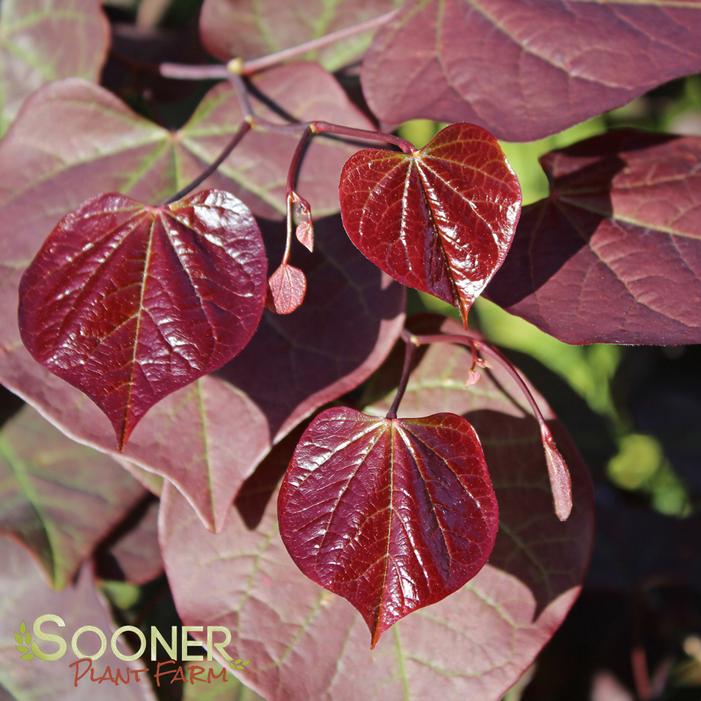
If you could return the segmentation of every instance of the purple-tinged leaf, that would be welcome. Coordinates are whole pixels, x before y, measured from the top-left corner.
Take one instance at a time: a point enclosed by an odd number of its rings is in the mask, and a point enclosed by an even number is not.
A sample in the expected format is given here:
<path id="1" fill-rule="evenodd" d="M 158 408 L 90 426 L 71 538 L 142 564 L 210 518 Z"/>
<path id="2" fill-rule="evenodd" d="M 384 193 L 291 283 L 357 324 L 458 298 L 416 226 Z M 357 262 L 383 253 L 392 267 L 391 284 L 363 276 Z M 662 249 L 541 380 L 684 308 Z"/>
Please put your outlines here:
<path id="1" fill-rule="evenodd" d="M 622 130 L 590 139 L 546 156 L 541 160 L 551 182 L 551 196 L 525 208 L 508 260 L 485 292 L 488 297 L 509 311 L 527 319 L 545 331 L 569 343 L 684 344 L 701 343 L 701 137 L 672 137 Z"/>
<path id="2" fill-rule="evenodd" d="M 285 315 L 296 311 L 303 303 L 306 294 L 307 286 L 306 278 L 302 270 L 290 264 L 282 263 L 269 278 L 266 305 L 268 309 L 277 314 Z"/>
<path id="3" fill-rule="evenodd" d="M 542 440 L 555 512 L 561 521 L 567 520 L 573 508 L 571 478 L 565 459 L 559 450 L 550 431 L 546 429 L 541 431 Z"/>
<path id="4" fill-rule="evenodd" d="M 162 574 L 163 566 L 157 532 L 158 500 L 149 499 L 140 503 L 129 513 L 127 517 L 102 545 L 96 554 L 95 563 L 97 575 L 102 579 L 124 581 L 139 585 L 149 582 Z"/>
<path id="5" fill-rule="evenodd" d="M 1 135 L 18 111 L 24 99 L 32 92 L 50 81 L 70 77 L 80 77 L 97 82 L 106 56 L 109 43 L 109 25 L 99 3 L 82 0 L 4 0 L 0 5 L 0 122 Z"/>
<path id="6" fill-rule="evenodd" d="M 5 689 L 11 701 L 34 701 L 38 698 L 60 701 L 93 701 L 98 698 L 102 701 L 157 701 L 146 674 L 140 674 L 140 683 L 135 683 L 134 672 L 146 666 L 140 660 L 125 662 L 118 659 L 108 645 L 104 654 L 95 664 L 101 674 L 105 665 L 110 665 L 115 672 L 118 667 L 124 676 L 127 666 L 131 671 L 132 683 L 116 685 L 109 683 L 97 684 L 86 677 L 74 685 L 75 668 L 69 668 L 69 664 L 76 661 L 70 643 L 72 633 L 82 626 L 94 626 L 103 631 L 108 640 L 117 627 L 111 619 L 108 605 L 96 588 L 92 572 L 88 565 L 84 566 L 75 582 L 69 587 L 59 592 L 49 588 L 29 554 L 21 547 L 7 538 L 0 538 L 0 637 L 3 642 L 0 652 L 0 699 Z M 41 650 L 50 653 L 57 652 L 56 642 L 34 640 L 32 632 L 34 620 L 45 613 L 60 616 L 66 623 L 65 629 L 50 623 L 44 623 L 44 629 L 53 634 L 61 634 L 67 645 L 65 656 L 55 662 L 41 659 L 34 654 L 33 644 L 38 644 Z M 32 640 L 22 646 L 30 652 L 22 653 L 15 647 L 15 635 L 23 623 Z M 85 653 L 92 653 L 97 650 L 98 642 L 94 634 L 86 634 L 77 641 Z M 119 639 L 120 648 L 127 654 L 124 639 Z M 20 656 L 32 654 L 32 658 Z"/>
<path id="7" fill-rule="evenodd" d="M 380 365 L 393 345 L 403 325 L 404 294 L 400 286 L 393 284 L 359 254 L 344 234 L 338 217 L 317 222 L 317 244 L 313 256 L 299 250 L 301 261 L 291 260 L 305 271 L 310 287 L 304 304 L 292 317 L 266 315 L 248 347 L 232 362 L 213 375 L 209 375 L 170 396 L 155 406 L 138 426 L 121 456 L 174 482 L 184 492 L 204 522 L 212 529 L 220 529 L 239 486 L 275 444 L 315 409 L 357 387 Z M 31 358 L 17 338 L 14 310 L 6 305 L 0 308 L 0 338 L 4 352 L 0 353 L 0 377 L 3 383 L 28 401 L 72 438 L 114 454 L 114 437 L 108 422 L 87 397 L 46 371 Z M 280 259 L 286 238 L 283 224 L 269 226 L 266 241 L 272 260 Z M 7 227 L 0 238 L 0 245 L 21 244 L 28 231 Z M 0 289 L 7 281 L 0 276 Z"/>
<path id="8" fill-rule="evenodd" d="M 483 567 L 494 545 L 498 524 L 498 508 L 482 449 L 475 430 L 465 418 L 443 412 L 422 418 L 392 419 L 372 417 L 350 408 L 331 408 L 314 418 L 298 442 L 280 490 L 278 502 L 279 527 L 284 544 L 298 567 L 316 583 L 347 599 L 362 615 L 370 630 L 372 648 L 378 643 L 381 635 L 399 620 L 417 609 L 433 604 L 459 589 Z"/>
<path id="9" fill-rule="evenodd" d="M 260 57 L 316 39 L 330 33 L 346 29 L 381 16 L 400 4 L 398 0 L 337 0 L 331 6 L 320 0 L 307 0 L 303 6 L 275 0 L 205 0 L 200 17 L 200 31 L 203 42 L 209 52 L 224 61 L 237 57 L 248 59 Z M 373 32 L 371 28 L 325 47 L 304 54 L 305 60 L 316 60 L 327 70 L 334 71 L 360 58 L 369 45 Z"/>
<path id="10" fill-rule="evenodd" d="M 246 346 L 258 326 L 265 304 L 267 261 L 260 229 L 247 207 L 232 195 L 222 191 L 206 190 L 169 205 L 152 207 L 115 193 L 94 197 L 58 222 L 23 275 L 20 285 L 19 325 L 22 341 L 34 358 L 52 372 L 87 394 L 111 420 L 121 450 L 143 415 L 165 396 L 226 364 Z"/>
<path id="11" fill-rule="evenodd" d="M 498 699 L 518 679 L 564 619 L 579 592 L 592 541 L 591 488 L 586 470 L 563 431 L 552 422 L 553 430 L 573 473 L 574 510 L 565 524 L 554 515 L 540 433 L 510 376 L 498 367 L 483 370 L 478 386 L 465 386 L 471 362 L 469 350 L 443 344 L 426 350 L 411 380 L 400 409 L 401 415 L 425 415 L 446 410 L 465 415 L 478 431 L 496 492 L 500 514 L 500 531 L 489 563 L 457 593 L 396 623 L 371 653 L 367 645 L 367 630 L 350 604 L 318 587 L 301 575 L 285 550 L 278 533 L 274 487 L 280 475 L 293 444 L 280 444 L 242 490 L 225 529 L 215 536 L 202 529 L 183 498 L 169 485 L 165 490 L 159 527 L 167 573 L 180 615 L 187 625 L 225 624 L 235 632 L 229 653 L 256 661 L 239 677 L 270 701 L 305 701 L 310 698 L 352 701 L 361 698 L 381 698 L 396 701 L 407 698 Z M 384 416 L 392 396 L 365 411 Z M 271 471 L 265 491 L 264 471 Z"/>
<path id="12" fill-rule="evenodd" d="M 505 258 L 517 225 L 521 204 L 520 186 L 496 139 L 482 128 L 466 124 L 454 124 L 442 130 L 423 148 L 410 154 L 367 148 L 354 154 L 343 168 L 340 186 L 341 209 L 344 226 L 351 240 L 366 257 L 402 284 L 430 293 L 457 306 L 466 325 L 470 308 Z"/>
<path id="13" fill-rule="evenodd" d="M 71 441 L 29 407 L 25 407 L 0 428 L 0 533 L 9 534 L 26 546 L 41 565 L 51 585 L 57 589 L 65 587 L 84 560 L 90 557 L 96 546 L 145 494 L 144 489 L 109 457 Z"/>
<path id="14" fill-rule="evenodd" d="M 701 70 L 701 5 L 697 2 L 646 0 L 630 2 L 503 0 L 410 0 L 389 23 L 378 31 L 362 67 L 362 88 L 371 108 L 381 121 L 394 124 L 418 117 L 447 121 L 471 121 L 482 125 L 503 139 L 522 142 L 551 134 L 624 103 L 669 80 Z"/>

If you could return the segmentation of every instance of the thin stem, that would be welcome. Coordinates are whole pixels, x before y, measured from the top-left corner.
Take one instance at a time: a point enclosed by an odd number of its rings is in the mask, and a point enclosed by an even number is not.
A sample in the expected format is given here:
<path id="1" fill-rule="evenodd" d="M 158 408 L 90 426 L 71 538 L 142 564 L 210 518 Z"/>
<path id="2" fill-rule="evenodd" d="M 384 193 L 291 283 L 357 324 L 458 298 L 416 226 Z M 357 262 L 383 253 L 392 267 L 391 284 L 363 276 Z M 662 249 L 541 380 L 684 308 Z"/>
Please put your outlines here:
<path id="1" fill-rule="evenodd" d="M 397 412 L 406 390 L 413 365 L 414 357 L 416 351 L 417 345 L 412 338 L 411 340 L 404 339 L 405 343 L 405 349 L 404 360 L 400 382 L 393 401 L 386 415 L 387 420 L 397 418 Z"/>
<path id="2" fill-rule="evenodd" d="M 288 198 L 288 203 L 291 193 L 295 190 L 296 180 L 304 153 L 309 141 L 315 132 L 311 124 L 308 124 L 301 135 L 289 164 L 286 186 L 286 191 Z"/>
<path id="3" fill-rule="evenodd" d="M 314 121 L 309 123 L 315 134 L 327 134 L 348 137 L 366 141 L 382 142 L 394 145 L 400 148 L 405 154 L 412 154 L 416 149 L 414 145 L 409 141 L 393 134 L 385 133 L 377 131 L 354 128 L 323 121 Z"/>
<path id="4" fill-rule="evenodd" d="M 469 348 L 475 348 L 484 355 L 490 357 L 498 362 L 514 380 L 527 400 L 542 431 L 550 433 L 545 419 L 537 403 L 524 379 L 507 358 L 498 350 L 484 341 L 481 336 L 467 331 L 463 334 L 441 334 L 412 336 L 416 344 L 423 345 L 437 343 L 451 343 L 463 345 Z"/>
<path id="5" fill-rule="evenodd" d="M 281 265 L 288 265 L 291 254 L 293 231 L 293 215 L 292 211 L 293 203 L 293 196 L 291 191 L 286 192 L 286 241 L 285 248 L 282 259 Z"/>
<path id="6" fill-rule="evenodd" d="M 213 174 L 214 174 L 221 165 L 250 130 L 251 126 L 250 121 L 244 120 L 220 154 L 204 171 L 188 184 L 165 201 L 164 204 L 169 204 L 178 200 L 187 195 Z"/>
<path id="7" fill-rule="evenodd" d="M 158 69 L 161 76 L 174 79 L 183 80 L 193 80 L 197 81 L 206 80 L 220 80 L 230 78 L 231 72 L 226 64 L 215 64 L 195 65 L 174 63 L 166 62 L 159 65 Z"/>
<path id="8" fill-rule="evenodd" d="M 273 66 L 311 51 L 322 48 L 357 34 L 372 30 L 386 23 L 396 15 L 397 9 L 387 13 L 352 26 L 343 28 L 325 35 L 259 58 L 244 62 L 240 72 L 245 76 Z"/>
<path id="9" fill-rule="evenodd" d="M 198 65 L 183 64 L 168 62 L 160 64 L 159 71 L 163 77 L 181 80 L 218 80 L 230 78 L 232 74 L 248 76 L 262 70 L 273 67 L 283 62 L 304 54 L 310 51 L 322 48 L 357 34 L 372 30 L 386 23 L 396 15 L 397 9 L 379 16 L 338 30 L 289 48 L 247 61 L 237 58 L 232 59 L 228 64 Z"/>

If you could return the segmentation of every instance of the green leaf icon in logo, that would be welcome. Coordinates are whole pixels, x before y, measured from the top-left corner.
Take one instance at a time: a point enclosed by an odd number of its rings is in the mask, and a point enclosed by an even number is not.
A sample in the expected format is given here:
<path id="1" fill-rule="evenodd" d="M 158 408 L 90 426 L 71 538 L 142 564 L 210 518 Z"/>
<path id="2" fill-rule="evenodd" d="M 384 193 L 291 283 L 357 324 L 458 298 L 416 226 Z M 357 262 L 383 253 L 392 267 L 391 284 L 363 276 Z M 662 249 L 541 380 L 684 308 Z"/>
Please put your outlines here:
<path id="1" fill-rule="evenodd" d="M 16 648 L 19 653 L 22 660 L 30 660 L 34 658 L 31 646 L 32 639 L 31 635 L 27 630 L 25 623 L 22 622 L 17 633 L 15 633 Z"/>

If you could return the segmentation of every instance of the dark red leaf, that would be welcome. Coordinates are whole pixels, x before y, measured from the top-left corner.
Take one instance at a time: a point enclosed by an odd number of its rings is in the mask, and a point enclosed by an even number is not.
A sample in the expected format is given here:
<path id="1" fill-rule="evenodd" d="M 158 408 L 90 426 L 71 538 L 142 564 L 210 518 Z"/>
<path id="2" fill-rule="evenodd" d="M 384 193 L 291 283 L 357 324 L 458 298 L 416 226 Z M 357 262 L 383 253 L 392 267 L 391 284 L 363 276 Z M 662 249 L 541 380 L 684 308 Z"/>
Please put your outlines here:
<path id="1" fill-rule="evenodd" d="M 25 545 L 40 563 L 53 587 L 60 589 L 66 585 L 102 539 L 124 518 L 145 493 L 144 489 L 110 457 L 71 441 L 29 407 L 25 406 L 2 426 L 0 433 L 0 532 L 12 535 Z"/>
<path id="2" fill-rule="evenodd" d="M 546 136 L 607 110 L 619 106 L 659 84 L 701 70 L 701 6 L 696 2 L 673 2 L 654 0 L 627 2 L 503 0 L 410 0 L 392 21 L 379 30 L 362 66 L 363 91 L 373 111 L 382 121 L 393 124 L 419 117 L 448 121 L 473 121 L 486 127 L 503 139 L 521 142 Z"/>
<path id="3" fill-rule="evenodd" d="M 68 77 L 80 77 L 97 82 L 108 49 L 110 34 L 108 22 L 98 2 L 86 2 L 79 0 L 6 0 L 0 3 L 0 97 L 0 136 L 18 111 L 25 97 L 46 83 Z"/>
<path id="4" fill-rule="evenodd" d="M 279 492 L 278 509 L 281 537 L 296 564 L 312 580 L 347 599 L 360 611 L 370 630 L 372 648 L 392 625 L 411 612 L 445 598 L 471 579 L 484 565 L 494 545 L 498 526 L 498 508 L 480 442 L 470 422 L 458 415 L 442 413 L 416 419 L 388 419 L 374 417 L 343 407 L 329 409 L 315 418 L 300 438 Z"/>
<path id="5" fill-rule="evenodd" d="M 499 367 L 484 369 L 479 384 L 468 387 L 465 383 L 471 362 L 470 350 L 442 344 L 425 350 L 400 408 L 400 415 L 425 415 L 446 410 L 466 416 L 480 437 L 499 504 L 500 530 L 489 562 L 476 577 L 456 593 L 397 622 L 372 652 L 367 647 L 367 629 L 350 603 L 318 587 L 299 572 L 279 539 L 274 488 L 281 467 L 273 464 L 267 491 L 260 479 L 268 466 L 267 460 L 243 488 L 224 530 L 216 536 L 203 529 L 184 499 L 167 484 L 161 507 L 160 531 L 166 569 L 180 616 L 188 625 L 226 624 L 234 633 L 228 653 L 253 660 L 240 678 L 270 701 L 386 699 L 498 699 L 517 681 L 564 619 L 579 592 L 592 541 L 592 500 L 588 475 L 570 441 L 539 398 L 558 443 L 572 471 L 574 510 L 566 523 L 554 516 L 540 433 L 513 380 Z M 383 417 L 392 399 L 392 392 L 380 402 L 365 411 Z M 284 463 L 284 456 L 272 454 L 270 460 Z"/>
<path id="6" fill-rule="evenodd" d="M 525 208 L 514 244 L 506 262 L 486 292 L 489 297 L 509 311 L 522 316 L 549 333 L 569 343 L 688 344 L 701 341 L 701 137 L 669 137 L 640 132 L 621 131 L 590 139 L 541 159 L 551 181 L 551 196 Z"/>
<path id="7" fill-rule="evenodd" d="M 302 305 L 306 294 L 307 286 L 306 278 L 302 270 L 290 264 L 283 263 L 275 271 L 268 280 L 268 289 L 266 307 L 275 313 L 283 315 L 292 313 Z"/>
<path id="8" fill-rule="evenodd" d="M 245 347 L 258 325 L 264 306 L 267 262 L 260 230 L 247 207 L 228 192 L 204 191 L 168 206 L 151 207 L 119 194 L 105 194 L 88 201 L 57 224 L 22 277 L 20 285 L 19 327 L 23 343 L 38 362 L 88 395 L 109 417 L 121 448 L 142 416 L 162 398 L 225 364 Z"/>
<path id="9" fill-rule="evenodd" d="M 275 0 L 205 0 L 200 17 L 200 31 L 203 42 L 208 51 L 224 61 L 237 57 L 251 59 L 298 45 L 336 31 L 348 28 L 386 13 L 399 4 L 399 0 L 337 0 L 331 5 L 319 0 L 306 0 L 303 8 L 293 3 Z M 372 34 L 370 30 L 349 37 L 304 55 L 305 60 L 316 60 L 328 70 L 334 71 L 359 58 L 369 45 Z"/>
<path id="10" fill-rule="evenodd" d="M 408 154 L 375 149 L 362 150 L 349 159 L 342 171 L 340 187 L 341 210 L 345 229 L 353 242 L 366 257 L 402 284 L 430 293 L 457 306 L 466 325 L 470 307 L 502 263 L 508 251 L 519 218 L 521 202 L 520 186 L 496 139 L 482 128 L 465 124 L 456 124 L 443 129 L 424 148 Z"/>

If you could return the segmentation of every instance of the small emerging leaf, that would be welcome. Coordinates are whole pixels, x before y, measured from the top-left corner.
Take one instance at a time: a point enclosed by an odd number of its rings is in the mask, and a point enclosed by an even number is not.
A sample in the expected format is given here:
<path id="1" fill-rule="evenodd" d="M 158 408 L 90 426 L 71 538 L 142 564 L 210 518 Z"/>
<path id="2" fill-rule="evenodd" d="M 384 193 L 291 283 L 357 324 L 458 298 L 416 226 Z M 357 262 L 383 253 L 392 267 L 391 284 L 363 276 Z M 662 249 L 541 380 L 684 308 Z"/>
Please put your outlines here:
<path id="1" fill-rule="evenodd" d="M 371 632 L 371 644 L 374 648 L 383 632 L 409 613 L 445 598 L 478 573 L 493 549 L 498 526 L 498 508 L 481 445 L 474 429 L 465 418 L 446 413 L 411 419 L 380 419 L 343 407 L 329 409 L 315 418 L 300 438 L 280 489 L 278 511 L 282 540 L 298 567 L 315 582 L 350 601 L 363 616 Z"/>
<path id="2" fill-rule="evenodd" d="M 314 235 L 311 208 L 309 202 L 293 191 L 292 195 L 294 206 L 294 218 L 297 223 L 295 233 L 298 240 L 301 244 L 311 252 L 313 252 L 314 244 Z"/>
<path id="3" fill-rule="evenodd" d="M 121 194 L 103 194 L 89 200 L 58 223 L 26 271 L 20 283 L 19 325 L 23 343 L 38 362 L 88 395 L 111 420 L 121 448 L 148 409 L 171 392 L 224 365 L 247 345 L 263 313 L 267 261 L 260 232 L 248 208 L 231 194 L 209 189 L 167 206 L 149 207 Z"/>
<path id="4" fill-rule="evenodd" d="M 277 314 L 285 315 L 292 313 L 302 305 L 306 294 L 307 282 L 304 273 L 297 267 L 284 263 L 272 274 L 268 282 L 268 294 L 266 302 L 266 307 Z"/>
<path id="5" fill-rule="evenodd" d="M 541 432 L 552 495 L 555 513 L 561 521 L 566 521 L 569 517 L 573 507 L 572 496 L 572 486 L 570 473 L 564 458 L 558 449 L 554 439 L 547 427 L 542 427 Z"/>
<path id="6" fill-rule="evenodd" d="M 344 226 L 351 240 L 366 257 L 402 284 L 427 292 L 457 306 L 466 326 L 469 309 L 504 260 L 513 239 L 521 208 L 520 186 L 496 139 L 482 127 L 466 124 L 454 124 L 442 130 L 422 149 L 409 154 L 373 149 L 360 150 L 346 162 L 341 176 L 340 201 Z"/>

